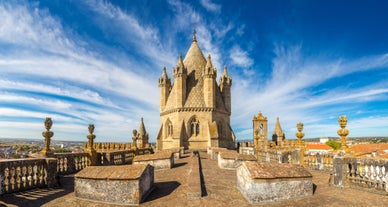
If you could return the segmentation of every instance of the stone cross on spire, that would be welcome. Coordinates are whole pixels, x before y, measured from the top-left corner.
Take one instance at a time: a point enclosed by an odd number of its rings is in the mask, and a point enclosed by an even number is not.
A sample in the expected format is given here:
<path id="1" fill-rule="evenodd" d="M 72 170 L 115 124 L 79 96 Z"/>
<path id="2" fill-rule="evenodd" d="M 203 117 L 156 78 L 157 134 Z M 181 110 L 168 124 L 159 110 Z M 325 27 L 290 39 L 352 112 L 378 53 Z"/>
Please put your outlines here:
<path id="1" fill-rule="evenodd" d="M 193 35 L 193 39 L 191 40 L 196 42 L 197 41 L 196 38 L 196 30 L 194 28 L 192 33 Z"/>

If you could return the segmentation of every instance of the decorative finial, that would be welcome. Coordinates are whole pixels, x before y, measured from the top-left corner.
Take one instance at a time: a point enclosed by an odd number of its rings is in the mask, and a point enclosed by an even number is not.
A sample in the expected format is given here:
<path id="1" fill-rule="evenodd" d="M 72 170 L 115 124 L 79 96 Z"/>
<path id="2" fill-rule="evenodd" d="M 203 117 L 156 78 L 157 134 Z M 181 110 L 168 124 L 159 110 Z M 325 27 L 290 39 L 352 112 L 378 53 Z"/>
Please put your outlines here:
<path id="1" fill-rule="evenodd" d="M 227 67 L 228 66 L 224 65 L 224 75 L 228 76 L 226 75 L 228 75 L 227 71 Z"/>
<path id="2" fill-rule="evenodd" d="M 296 126 L 297 126 L 298 133 L 297 131 L 296 136 L 298 138 L 298 142 L 300 146 L 302 142 L 302 140 L 303 136 L 304 138 L 304 133 L 302 132 L 303 128 L 303 124 L 302 122 L 298 122 Z"/>
<path id="3" fill-rule="evenodd" d="M 341 128 L 341 129 L 338 130 L 337 133 L 340 137 L 341 141 L 341 145 L 342 145 L 341 147 L 344 151 L 347 148 L 346 143 L 346 141 L 347 137 L 345 137 L 349 134 L 349 130 L 345 128 L 347 124 L 347 117 L 345 116 L 341 116 L 338 118 L 338 122 Z"/>
<path id="4" fill-rule="evenodd" d="M 195 42 L 197 41 L 196 36 L 196 30 L 194 29 L 192 33 L 193 34 L 193 38 L 192 41 Z"/>
<path id="5" fill-rule="evenodd" d="M 48 157 L 53 155 L 53 153 L 50 148 L 51 138 L 55 134 L 51 131 L 50 130 L 51 128 L 53 123 L 50 117 L 46 117 L 44 124 L 46 129 L 46 131 L 42 132 L 42 135 L 45 139 L 45 143 L 41 152 L 40 153 Z"/>

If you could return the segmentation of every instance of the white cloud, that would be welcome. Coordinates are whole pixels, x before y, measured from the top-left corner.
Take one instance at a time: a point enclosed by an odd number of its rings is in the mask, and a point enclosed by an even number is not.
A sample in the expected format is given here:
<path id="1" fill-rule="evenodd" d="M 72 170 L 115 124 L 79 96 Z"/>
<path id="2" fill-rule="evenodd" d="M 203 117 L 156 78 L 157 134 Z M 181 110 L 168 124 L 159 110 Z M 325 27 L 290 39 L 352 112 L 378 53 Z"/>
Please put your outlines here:
<path id="1" fill-rule="evenodd" d="M 230 51 L 229 57 L 232 61 L 233 64 L 239 67 L 248 67 L 252 66 L 254 62 L 252 58 L 250 58 L 248 53 L 247 51 L 243 51 L 238 45 L 236 45 L 232 47 Z"/>
<path id="2" fill-rule="evenodd" d="M 213 12 L 219 13 L 221 10 L 221 5 L 214 3 L 210 0 L 200 0 L 200 4 L 207 10 Z"/>

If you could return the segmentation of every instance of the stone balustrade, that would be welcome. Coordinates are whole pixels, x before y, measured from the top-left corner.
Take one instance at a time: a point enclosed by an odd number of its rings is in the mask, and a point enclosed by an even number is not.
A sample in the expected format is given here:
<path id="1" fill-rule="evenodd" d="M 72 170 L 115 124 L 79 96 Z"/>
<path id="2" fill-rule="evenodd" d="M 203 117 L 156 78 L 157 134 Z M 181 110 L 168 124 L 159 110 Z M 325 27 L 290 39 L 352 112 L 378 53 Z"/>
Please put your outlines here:
<path id="1" fill-rule="evenodd" d="M 116 150 L 114 151 L 121 150 L 129 150 L 133 147 L 131 143 L 116 143 L 112 142 L 100 143 L 95 143 L 97 142 L 93 143 L 93 147 L 96 151 L 100 152 L 101 151 L 105 151 Z M 86 144 L 85 142 L 84 147 L 86 149 L 89 147 L 87 142 Z"/>
<path id="2" fill-rule="evenodd" d="M 0 161 L 0 194 L 10 193 L 17 192 L 39 187 L 53 187 L 57 184 L 56 175 L 57 159 L 53 158 L 45 158 L 43 159 L 22 159 L 4 160 Z"/>
<path id="3" fill-rule="evenodd" d="M 331 184 L 338 187 L 350 187 L 357 188 L 372 192 L 381 194 L 388 195 L 388 188 L 387 183 L 388 175 L 387 171 L 388 167 L 388 160 L 384 159 L 371 158 L 349 157 L 335 157 L 334 160 L 334 179 L 331 180 Z"/>
<path id="4" fill-rule="evenodd" d="M 316 170 L 324 172 L 331 173 L 333 172 L 333 165 L 334 153 L 306 153 L 304 156 L 304 165 L 310 169 Z"/>
<path id="5" fill-rule="evenodd" d="M 101 155 L 101 164 L 104 165 L 117 165 L 132 164 L 133 159 L 136 155 L 136 150 L 132 149 L 128 150 L 123 150 L 117 151 L 105 152 L 97 153 Z"/>
<path id="6" fill-rule="evenodd" d="M 83 169 L 87 166 L 90 165 L 90 157 L 88 153 L 56 153 L 52 156 L 57 159 L 57 172 L 62 175 L 73 174 Z"/>

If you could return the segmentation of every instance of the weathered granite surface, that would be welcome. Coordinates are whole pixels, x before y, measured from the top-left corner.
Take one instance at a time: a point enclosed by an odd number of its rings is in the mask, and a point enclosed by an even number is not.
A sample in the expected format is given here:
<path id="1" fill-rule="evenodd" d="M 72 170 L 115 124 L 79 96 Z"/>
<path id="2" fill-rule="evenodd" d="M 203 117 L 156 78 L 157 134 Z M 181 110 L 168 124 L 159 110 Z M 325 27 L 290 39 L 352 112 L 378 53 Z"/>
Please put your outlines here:
<path id="1" fill-rule="evenodd" d="M 228 150 L 226 151 L 221 151 L 218 153 L 218 157 L 217 162 L 218 160 L 218 166 L 222 169 L 235 169 L 243 163 L 241 162 L 248 161 L 255 161 L 258 159 L 253 155 L 240 154 L 233 150 Z"/>
<path id="2" fill-rule="evenodd" d="M 173 167 L 174 165 L 174 157 L 171 151 L 161 151 L 153 154 L 141 155 L 136 156 L 133 160 L 133 164 L 135 165 L 140 164 L 149 164 L 153 166 L 156 170 L 163 169 L 169 169 Z"/>
<path id="3" fill-rule="evenodd" d="M 312 174 L 302 167 L 303 166 L 289 164 L 267 163 L 249 162 L 245 162 L 237 168 L 237 187 L 250 204 L 262 204 L 307 197 L 313 195 L 313 189 Z"/>
<path id="4" fill-rule="evenodd" d="M 91 166 L 84 169 L 75 175 L 74 191 L 77 198 L 108 203 L 126 205 L 137 205 L 144 200 L 153 189 L 154 181 L 154 168 L 149 165 L 124 165 L 120 166 Z"/>

